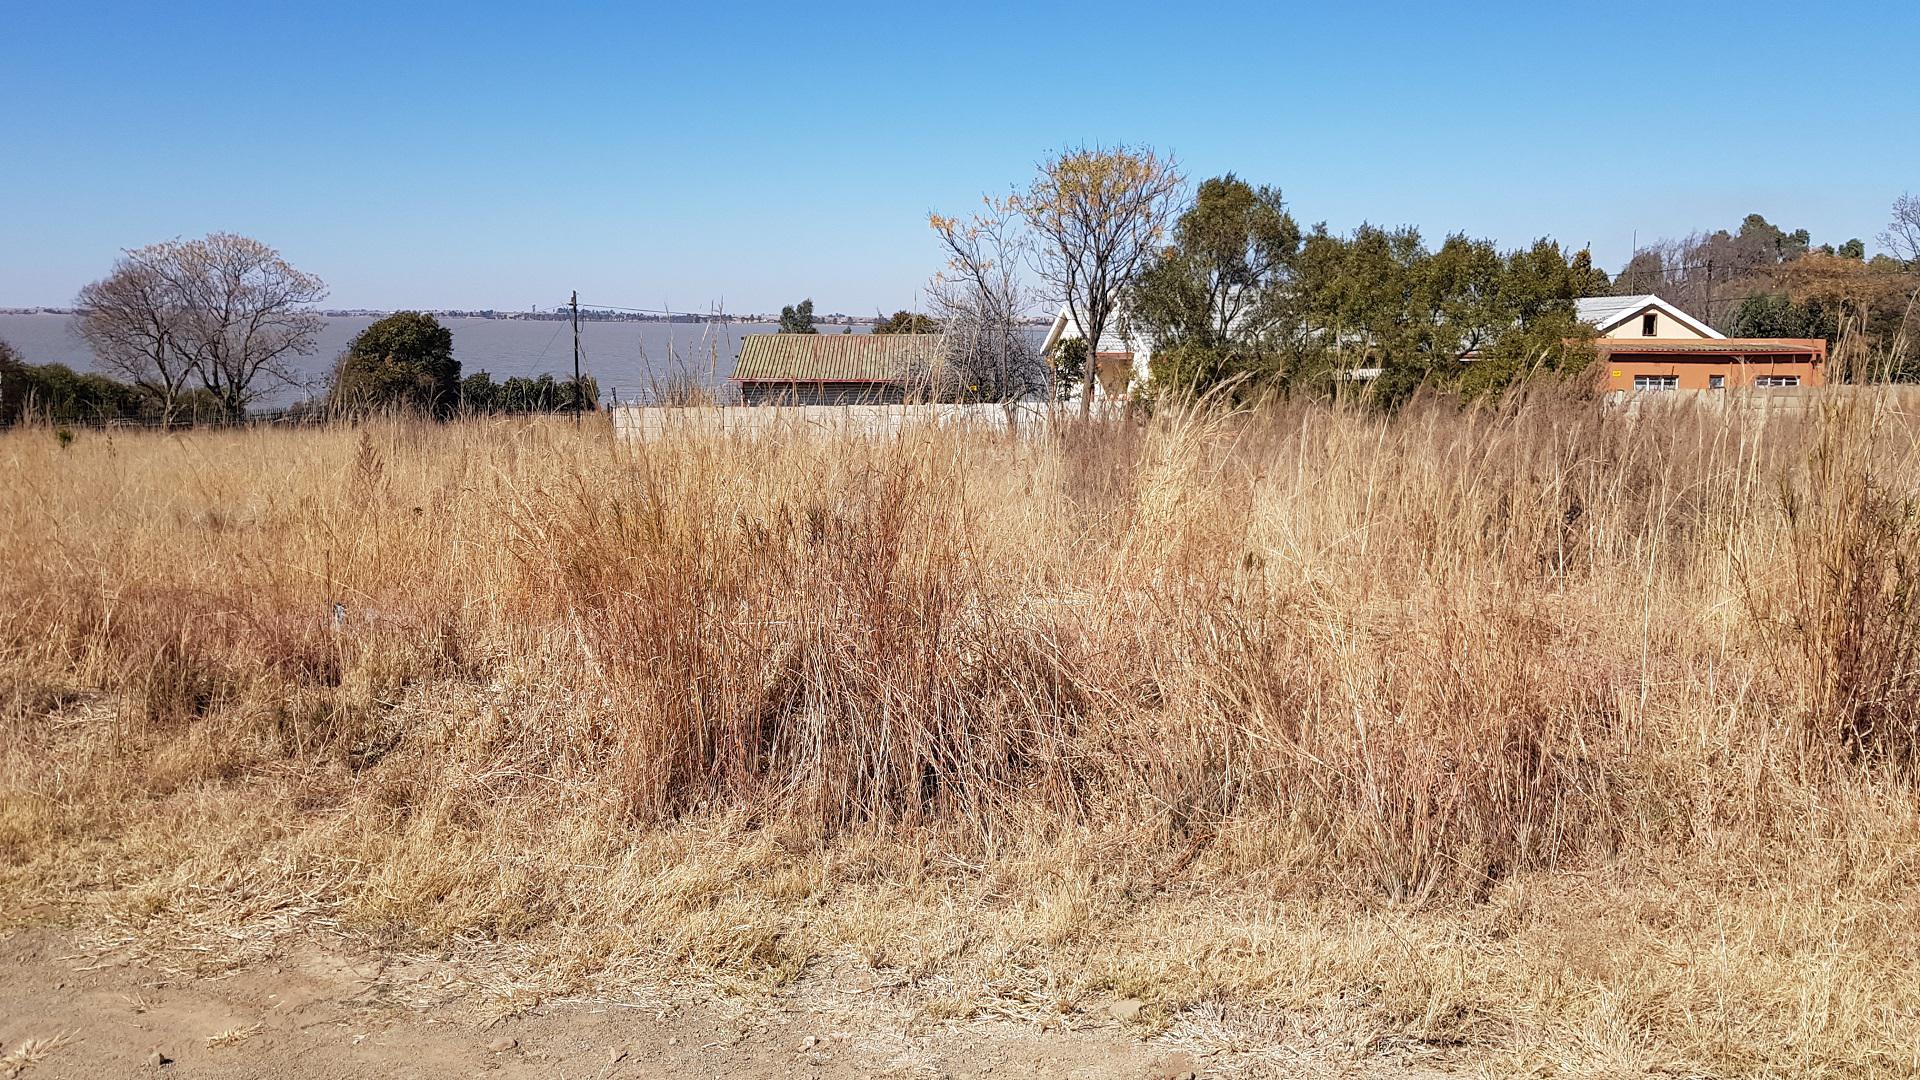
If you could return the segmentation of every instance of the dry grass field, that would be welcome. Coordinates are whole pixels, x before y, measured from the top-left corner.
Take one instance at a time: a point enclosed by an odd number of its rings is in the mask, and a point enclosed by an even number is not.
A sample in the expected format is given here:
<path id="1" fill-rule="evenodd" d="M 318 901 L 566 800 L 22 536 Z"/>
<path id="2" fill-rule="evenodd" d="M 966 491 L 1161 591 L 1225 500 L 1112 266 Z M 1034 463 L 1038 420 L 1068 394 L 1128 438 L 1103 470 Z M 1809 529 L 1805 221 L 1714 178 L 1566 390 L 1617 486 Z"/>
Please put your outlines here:
<path id="1" fill-rule="evenodd" d="M 0 922 L 57 923 L 124 940 L 199 943 L 242 961 L 318 927 L 394 951 L 462 956 L 495 972 L 503 995 L 546 995 L 696 978 L 735 994 L 776 993 L 829 966 L 909 987 L 927 1017 L 1076 1015 L 1118 997 L 1142 1001 L 1138 1030 L 1251 1030 L 1340 1068 L 1407 1059 L 1501 1075 L 1903 1076 L 1920 1072 L 1920 805 L 1913 772 L 1920 693 L 1920 421 L 1890 394 L 1789 416 L 1649 411 L 1632 418 L 1549 396 L 1470 411 L 1430 400 L 1390 417 L 1317 404 L 1225 415 L 1176 412 L 1030 439 L 937 430 L 878 440 L 670 437 L 635 446 L 563 421 L 131 434 L 8 431 L 0 446 Z"/>

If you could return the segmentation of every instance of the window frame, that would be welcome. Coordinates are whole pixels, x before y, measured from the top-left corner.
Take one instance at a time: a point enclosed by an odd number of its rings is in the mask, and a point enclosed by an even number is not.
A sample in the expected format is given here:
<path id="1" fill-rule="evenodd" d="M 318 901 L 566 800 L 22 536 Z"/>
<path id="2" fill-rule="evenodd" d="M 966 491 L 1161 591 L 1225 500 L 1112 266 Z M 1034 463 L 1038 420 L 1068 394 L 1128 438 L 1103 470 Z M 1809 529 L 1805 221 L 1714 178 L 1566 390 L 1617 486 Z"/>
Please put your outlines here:
<path id="1" fill-rule="evenodd" d="M 1632 377 L 1633 389 L 1637 392 L 1664 392 L 1677 391 L 1679 387 L 1679 378 L 1677 374 L 1637 374 Z"/>
<path id="2" fill-rule="evenodd" d="M 1657 322 L 1658 316 L 1656 312 L 1642 312 L 1641 321 L 1641 337 L 1657 337 Z"/>

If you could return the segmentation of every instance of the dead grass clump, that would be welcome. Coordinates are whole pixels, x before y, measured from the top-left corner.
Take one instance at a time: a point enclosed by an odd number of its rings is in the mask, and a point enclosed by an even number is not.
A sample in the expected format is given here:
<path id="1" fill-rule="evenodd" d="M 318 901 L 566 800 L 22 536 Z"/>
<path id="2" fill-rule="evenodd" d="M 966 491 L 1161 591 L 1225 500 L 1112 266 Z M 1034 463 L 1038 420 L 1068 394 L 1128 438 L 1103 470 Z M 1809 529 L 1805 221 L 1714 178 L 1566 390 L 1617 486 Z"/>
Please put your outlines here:
<path id="1" fill-rule="evenodd" d="M 582 650 L 625 706 L 611 729 L 631 807 L 653 821 L 699 807 L 752 803 L 775 813 L 798 812 L 829 828 L 864 820 L 997 814 L 1044 787 L 1063 809 L 1077 797 L 1068 746 L 1080 703 L 1061 643 L 997 601 L 1005 589 L 963 528 L 964 508 L 913 463 L 876 460 L 849 479 L 832 506 L 784 492 L 720 507 L 716 493 L 670 508 L 640 496 L 638 518 L 620 510 L 621 490 L 571 503 L 559 524 L 580 550 L 609 553 L 590 577 L 570 571 Z"/>
<path id="2" fill-rule="evenodd" d="M 1853 399 L 1831 406 L 1799 476 L 1780 485 L 1779 501 L 1786 532 L 1780 555 L 1799 571 L 1789 580 L 1762 577 L 1756 591 L 1760 617 L 1779 626 L 1790 660 L 1805 668 L 1807 735 L 1815 747 L 1886 758 L 1911 766 L 1920 747 L 1920 506 L 1910 488 L 1899 489 L 1899 473 L 1888 464 L 1913 453 L 1912 435 L 1877 403 Z"/>

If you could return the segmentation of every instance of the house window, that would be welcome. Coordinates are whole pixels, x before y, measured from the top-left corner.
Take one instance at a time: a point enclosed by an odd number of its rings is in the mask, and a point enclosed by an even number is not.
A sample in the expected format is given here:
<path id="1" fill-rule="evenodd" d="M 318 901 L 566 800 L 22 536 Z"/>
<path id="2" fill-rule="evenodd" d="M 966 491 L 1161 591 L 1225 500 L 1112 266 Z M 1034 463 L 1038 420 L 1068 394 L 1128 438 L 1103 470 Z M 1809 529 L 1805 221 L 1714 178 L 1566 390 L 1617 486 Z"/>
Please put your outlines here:
<path id="1" fill-rule="evenodd" d="M 1800 385 L 1800 377 L 1796 375 L 1763 375 L 1756 377 L 1754 385 L 1758 387 L 1796 387 Z"/>
<path id="2" fill-rule="evenodd" d="M 1669 391 L 1678 389 L 1678 375 L 1635 375 L 1633 382 L 1635 391 Z"/>
<path id="3" fill-rule="evenodd" d="M 1641 329 L 1642 337 L 1656 337 L 1657 325 L 1657 315 L 1653 313 L 1647 313 L 1642 316 Z"/>
<path id="4" fill-rule="evenodd" d="M 1709 374 L 1709 389 L 1723 389 L 1726 384 L 1726 376 L 1723 374 Z"/>

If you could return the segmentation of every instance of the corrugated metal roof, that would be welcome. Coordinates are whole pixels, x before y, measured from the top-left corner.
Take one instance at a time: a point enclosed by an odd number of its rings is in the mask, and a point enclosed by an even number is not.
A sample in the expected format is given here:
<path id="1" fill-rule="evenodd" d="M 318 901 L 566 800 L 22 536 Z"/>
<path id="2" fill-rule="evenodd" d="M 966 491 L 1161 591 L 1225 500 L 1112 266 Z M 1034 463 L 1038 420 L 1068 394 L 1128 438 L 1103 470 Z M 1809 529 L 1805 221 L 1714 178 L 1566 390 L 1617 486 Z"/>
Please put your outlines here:
<path id="1" fill-rule="evenodd" d="M 1722 333 L 1655 294 L 1638 294 L 1629 296 L 1603 296 L 1578 298 L 1574 301 L 1576 317 L 1604 332 L 1641 310 L 1650 306 L 1662 311 L 1704 337 L 1723 338 Z"/>
<path id="2" fill-rule="evenodd" d="M 733 379 L 742 382 L 903 382 L 926 377 L 939 361 L 941 334 L 757 334 L 744 336 Z"/>
<path id="3" fill-rule="evenodd" d="M 1646 306 L 1656 298 L 1651 293 L 1629 296 L 1582 297 L 1575 300 L 1575 314 L 1580 321 L 1602 327 L 1612 324 L 1625 315 Z"/>

